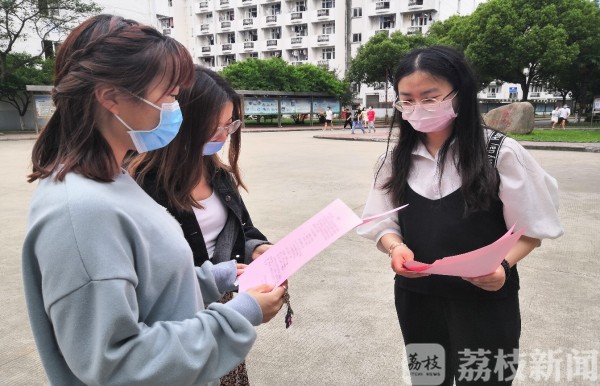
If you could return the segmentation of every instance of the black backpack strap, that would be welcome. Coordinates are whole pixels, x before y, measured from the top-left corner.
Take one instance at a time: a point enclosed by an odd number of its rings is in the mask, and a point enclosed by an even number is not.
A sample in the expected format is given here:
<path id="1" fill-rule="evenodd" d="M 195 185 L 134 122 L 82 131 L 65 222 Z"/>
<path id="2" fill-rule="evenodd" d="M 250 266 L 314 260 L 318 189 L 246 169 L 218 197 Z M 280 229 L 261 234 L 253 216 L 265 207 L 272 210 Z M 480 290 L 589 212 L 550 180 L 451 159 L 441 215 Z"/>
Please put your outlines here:
<path id="1" fill-rule="evenodd" d="M 499 152 L 503 142 L 506 138 L 506 135 L 500 132 L 495 130 L 491 130 L 492 132 L 491 136 L 488 138 L 487 147 L 487 153 L 488 159 L 491 165 L 496 169 L 498 158 Z"/>

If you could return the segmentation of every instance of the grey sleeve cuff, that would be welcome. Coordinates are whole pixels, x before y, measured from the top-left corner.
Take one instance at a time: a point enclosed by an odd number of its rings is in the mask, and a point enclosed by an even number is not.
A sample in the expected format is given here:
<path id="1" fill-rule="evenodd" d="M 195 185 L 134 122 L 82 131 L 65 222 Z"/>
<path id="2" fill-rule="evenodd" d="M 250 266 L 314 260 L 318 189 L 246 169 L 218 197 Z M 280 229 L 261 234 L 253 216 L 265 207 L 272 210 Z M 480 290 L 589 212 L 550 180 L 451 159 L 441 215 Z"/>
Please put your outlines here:
<path id="1" fill-rule="evenodd" d="M 212 272 L 219 292 L 223 293 L 237 289 L 237 269 L 236 264 L 238 263 L 234 260 L 229 260 L 231 261 L 223 262 L 212 266 Z"/>
<path id="2" fill-rule="evenodd" d="M 257 247 L 264 244 L 272 244 L 268 241 L 257 239 L 250 239 L 245 241 L 245 256 L 244 261 L 246 264 L 250 264 L 253 260 L 252 259 L 252 254 Z"/>
<path id="3" fill-rule="evenodd" d="M 233 309 L 239 313 L 250 322 L 253 326 L 257 326 L 261 324 L 263 316 L 261 309 L 257 301 L 253 297 L 246 293 L 239 293 L 231 300 L 224 305 Z"/>

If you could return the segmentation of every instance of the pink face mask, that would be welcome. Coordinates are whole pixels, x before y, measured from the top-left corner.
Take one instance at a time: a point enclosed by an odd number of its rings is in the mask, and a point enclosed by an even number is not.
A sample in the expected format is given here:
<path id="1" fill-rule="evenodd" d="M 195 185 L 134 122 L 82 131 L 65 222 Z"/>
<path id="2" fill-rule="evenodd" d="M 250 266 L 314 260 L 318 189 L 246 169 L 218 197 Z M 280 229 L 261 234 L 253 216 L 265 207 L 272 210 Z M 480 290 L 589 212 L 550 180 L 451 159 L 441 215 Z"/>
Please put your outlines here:
<path id="1" fill-rule="evenodd" d="M 451 99 L 440 102 L 435 111 L 428 111 L 423 109 L 421 105 L 416 105 L 411 113 L 402 112 L 402 118 L 408 121 L 415 130 L 426 133 L 441 131 L 448 127 L 457 115 L 454 111 L 452 104 L 452 99 Z"/>

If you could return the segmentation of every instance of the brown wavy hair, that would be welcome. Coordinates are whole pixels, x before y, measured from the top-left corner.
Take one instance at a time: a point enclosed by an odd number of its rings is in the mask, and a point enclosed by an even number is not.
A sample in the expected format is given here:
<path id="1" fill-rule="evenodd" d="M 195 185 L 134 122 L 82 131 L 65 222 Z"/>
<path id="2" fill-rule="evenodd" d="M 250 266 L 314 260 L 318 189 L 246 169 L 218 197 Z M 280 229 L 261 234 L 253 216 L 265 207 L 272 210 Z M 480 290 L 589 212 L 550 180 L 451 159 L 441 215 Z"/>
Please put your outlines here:
<path id="1" fill-rule="evenodd" d="M 56 109 L 35 143 L 32 154 L 32 172 L 28 177 L 29 182 L 48 177 L 57 170 L 56 179 L 62 181 L 67 173 L 72 171 L 97 181 L 110 182 L 120 167 L 108 143 L 97 128 L 96 113 L 99 106 L 95 94 L 96 86 L 109 85 L 135 95 L 143 96 L 152 82 L 159 79 L 169 84 L 168 90 L 180 86 L 189 86 L 193 77 L 193 64 L 190 54 L 182 45 L 173 39 L 163 35 L 155 29 L 121 17 L 103 14 L 91 17 L 73 30 L 61 46 L 56 58 L 52 97 Z"/>
<path id="2" fill-rule="evenodd" d="M 177 137 L 165 147 L 152 152 L 143 153 L 133 158 L 128 169 L 139 184 L 145 183 L 147 175 L 153 175 L 155 184 L 152 188 L 164 192 L 170 205 L 182 211 L 190 211 L 192 207 L 201 207 L 192 196 L 193 189 L 200 183 L 204 171 L 208 172 L 208 181 L 218 171 L 228 172 L 232 175 L 238 188 L 246 188 L 241 179 L 238 164 L 241 145 L 241 129 L 230 135 L 228 165 L 222 162 L 218 155 L 203 156 L 203 147 L 211 138 L 217 128 L 223 107 L 228 101 L 233 104 L 232 121 L 243 120 L 241 108 L 241 99 L 228 82 L 216 73 L 204 67 L 196 66 L 194 82 L 191 88 L 181 90 L 178 97 L 183 116 L 183 122 Z"/>

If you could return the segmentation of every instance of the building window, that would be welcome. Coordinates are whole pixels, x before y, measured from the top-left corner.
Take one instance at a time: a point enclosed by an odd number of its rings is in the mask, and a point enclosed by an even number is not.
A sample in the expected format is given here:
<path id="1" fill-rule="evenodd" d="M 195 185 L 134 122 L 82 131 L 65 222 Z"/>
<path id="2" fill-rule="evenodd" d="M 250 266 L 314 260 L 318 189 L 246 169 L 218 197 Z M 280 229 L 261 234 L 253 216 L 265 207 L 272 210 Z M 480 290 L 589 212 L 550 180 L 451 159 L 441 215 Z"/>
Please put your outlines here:
<path id="1" fill-rule="evenodd" d="M 330 60 L 335 59 L 335 48 L 331 47 L 333 48 L 323 48 L 322 51 L 322 59 L 325 60 Z"/>
<path id="2" fill-rule="evenodd" d="M 354 33 L 352 36 L 352 42 L 355 43 L 360 43 L 362 40 L 362 34 L 360 33 Z"/>
<path id="3" fill-rule="evenodd" d="M 39 13 L 45 16 L 54 17 L 56 17 L 60 15 L 58 4 L 53 0 L 38 0 L 38 5 Z"/>
<path id="4" fill-rule="evenodd" d="M 253 8 L 249 8 L 247 14 L 247 18 L 256 18 L 257 16 L 257 8 L 255 7 L 251 7 Z"/>
<path id="5" fill-rule="evenodd" d="M 219 17 L 219 21 L 231 21 L 235 20 L 234 13 L 234 11 L 232 10 L 228 10 L 223 12 L 221 12 Z"/>
<path id="6" fill-rule="evenodd" d="M 172 0 L 168 0 L 168 6 L 171 7 L 173 6 Z"/>
<path id="7" fill-rule="evenodd" d="M 306 11 L 306 1 L 296 1 L 294 6 L 293 8 L 295 12 L 302 12 Z"/>
<path id="8" fill-rule="evenodd" d="M 431 15 L 426 13 L 416 13 L 412 15 L 411 20 L 411 26 L 425 26 L 429 23 L 427 22 L 432 20 L 432 19 Z"/>
<path id="9" fill-rule="evenodd" d="M 270 33 L 271 39 L 280 39 L 281 33 L 281 28 L 279 27 L 275 28 L 271 28 L 270 30 Z"/>
<path id="10" fill-rule="evenodd" d="M 44 55 L 46 59 L 54 57 L 56 52 L 58 48 L 56 45 L 56 42 L 51 41 L 47 40 L 42 40 L 41 45 L 42 43 L 42 48 Z"/>
<path id="11" fill-rule="evenodd" d="M 281 12 L 281 4 L 279 3 L 275 4 L 272 4 L 269 9 L 267 13 L 267 14 L 272 16 L 279 15 Z"/>
<path id="12" fill-rule="evenodd" d="M 391 29 L 395 27 L 395 15 L 385 15 L 387 16 L 382 16 L 380 19 L 380 24 L 379 29 Z"/>
<path id="13" fill-rule="evenodd" d="M 235 43 L 235 33 L 227 33 L 226 38 L 226 42 L 229 43 Z"/>
<path id="14" fill-rule="evenodd" d="M 296 37 L 303 36 L 307 36 L 307 25 L 305 24 L 301 25 L 294 25 L 293 28 L 293 32 L 294 32 Z"/>
<path id="15" fill-rule="evenodd" d="M 353 8 L 352 11 L 352 16 L 353 18 L 362 17 L 362 8 L 358 7 L 359 8 Z"/>
<path id="16" fill-rule="evenodd" d="M 335 8 L 335 0 L 322 0 L 322 8 Z"/>
<path id="17" fill-rule="evenodd" d="M 335 22 L 332 22 L 328 23 L 324 23 L 322 26 L 322 34 L 328 35 L 331 34 L 335 34 Z"/>
<path id="18" fill-rule="evenodd" d="M 173 17 L 169 17 L 159 16 L 157 15 L 158 20 L 161 28 L 164 29 L 174 28 L 174 24 Z"/>
<path id="19" fill-rule="evenodd" d="M 249 58 L 259 59 L 257 58 L 259 57 L 257 52 L 254 52 L 249 54 Z"/>

